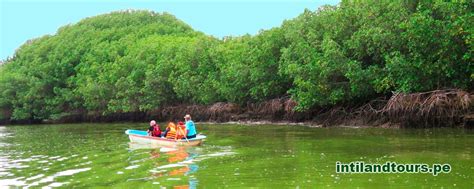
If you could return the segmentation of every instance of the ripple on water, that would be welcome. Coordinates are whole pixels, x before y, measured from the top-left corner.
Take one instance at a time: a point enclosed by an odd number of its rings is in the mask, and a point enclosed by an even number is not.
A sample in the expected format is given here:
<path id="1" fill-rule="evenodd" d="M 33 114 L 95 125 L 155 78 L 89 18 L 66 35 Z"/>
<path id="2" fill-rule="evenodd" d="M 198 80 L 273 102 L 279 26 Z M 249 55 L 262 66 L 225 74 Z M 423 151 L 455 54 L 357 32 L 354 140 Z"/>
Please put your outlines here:
<path id="1" fill-rule="evenodd" d="M 45 177 L 40 180 L 36 182 L 34 182 L 28 185 L 27 187 L 31 187 L 40 185 L 41 184 L 52 182 L 49 186 L 50 187 L 58 187 L 68 183 L 66 182 L 62 183 L 56 182 L 53 182 L 54 181 L 55 178 L 63 176 L 70 176 L 78 173 L 88 171 L 92 169 L 90 168 L 81 168 L 79 169 L 72 169 L 59 172 L 54 174 L 55 175 Z M 40 178 L 42 177 L 37 177 Z"/>
<path id="2" fill-rule="evenodd" d="M 9 137 L 13 137 L 13 134 L 6 131 L 6 127 L 2 126 L 0 126 L 0 139 L 3 139 Z"/>
<path id="3" fill-rule="evenodd" d="M 13 144 L 5 143 L 0 142 L 0 147 L 4 147 L 13 146 Z M 0 137 L 2 137 L 1 135 Z"/>
<path id="4" fill-rule="evenodd" d="M 54 182 L 55 178 L 57 177 L 74 175 L 80 172 L 88 171 L 92 168 L 81 168 L 79 169 L 72 169 L 58 172 L 50 176 L 47 176 L 44 174 L 33 175 L 27 178 L 22 177 L 3 179 L 0 178 L 0 188 L 12 186 L 23 187 L 27 188 L 37 186 L 41 184 L 50 184 L 45 187 L 59 187 L 69 183 L 67 182 L 62 183 L 60 182 Z M 45 164 L 53 164 L 49 161 L 62 161 L 70 159 L 66 157 L 56 156 L 49 157 L 45 155 L 34 155 L 27 158 L 22 158 L 16 154 L 16 156 L 11 154 L 0 154 L 0 177 L 13 177 L 16 175 L 8 171 L 13 170 L 20 171 L 31 166 L 24 163 L 35 162 Z M 50 170 L 47 166 L 46 168 L 42 168 L 43 171 Z"/>
<path id="5" fill-rule="evenodd" d="M 61 156 L 51 156 L 53 157 L 49 157 L 49 159 L 53 160 L 61 158 Z"/>
<path id="6" fill-rule="evenodd" d="M 22 180 L 14 178 L 12 179 L 0 179 L 0 186 L 25 186 L 26 184 L 26 182 L 24 181 L 20 181 Z"/>
<path id="7" fill-rule="evenodd" d="M 41 178 L 45 176 L 44 174 L 38 174 L 40 175 L 33 176 L 26 179 L 26 181 L 36 180 L 37 179 Z"/>
<path id="8" fill-rule="evenodd" d="M 126 170 L 135 169 L 139 167 L 141 165 L 132 165 L 130 166 L 129 166 L 125 168 Z"/>

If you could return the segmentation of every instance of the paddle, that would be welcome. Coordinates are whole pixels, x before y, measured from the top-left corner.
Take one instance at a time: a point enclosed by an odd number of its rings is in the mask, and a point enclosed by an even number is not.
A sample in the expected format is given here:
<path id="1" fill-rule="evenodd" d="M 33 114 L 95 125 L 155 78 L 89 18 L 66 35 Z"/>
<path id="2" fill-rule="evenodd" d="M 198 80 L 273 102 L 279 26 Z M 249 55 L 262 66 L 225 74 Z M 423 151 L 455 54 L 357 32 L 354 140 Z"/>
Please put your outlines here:
<path id="1" fill-rule="evenodd" d="M 187 143 L 190 143 L 186 135 L 184 135 L 185 139 L 186 139 Z"/>

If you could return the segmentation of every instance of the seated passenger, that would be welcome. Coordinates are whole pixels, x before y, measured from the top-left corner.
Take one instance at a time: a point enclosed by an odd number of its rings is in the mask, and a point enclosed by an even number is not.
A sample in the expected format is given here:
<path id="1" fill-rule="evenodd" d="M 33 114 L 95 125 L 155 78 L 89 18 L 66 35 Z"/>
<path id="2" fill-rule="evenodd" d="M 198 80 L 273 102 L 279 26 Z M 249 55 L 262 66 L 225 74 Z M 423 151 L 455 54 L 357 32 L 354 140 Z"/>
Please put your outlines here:
<path id="1" fill-rule="evenodd" d="M 176 135 L 176 126 L 173 122 L 169 122 L 163 136 L 164 137 L 168 139 L 175 139 Z"/>
<path id="2" fill-rule="evenodd" d="M 177 125 L 172 122 L 170 122 L 167 127 L 165 132 L 164 133 L 163 137 L 165 137 L 168 139 L 180 139 L 184 137 L 185 131 L 185 127 L 183 123 L 181 122 L 177 123 L 179 124 Z"/>
<path id="3" fill-rule="evenodd" d="M 147 131 L 149 136 L 158 137 L 162 136 L 161 135 L 161 131 L 158 124 L 157 124 L 155 120 L 151 120 L 153 121 L 150 121 L 150 126 Z"/>
<path id="4" fill-rule="evenodd" d="M 185 114 L 184 120 L 185 118 L 186 133 L 187 139 L 191 139 L 196 137 L 197 133 L 197 130 L 196 130 L 194 122 L 191 119 L 191 117 L 188 113 L 186 116 Z"/>
<path id="5" fill-rule="evenodd" d="M 186 133 L 186 127 L 183 122 L 179 121 L 177 127 L 177 137 L 175 138 L 180 139 L 185 139 L 185 137 L 184 137 Z"/>

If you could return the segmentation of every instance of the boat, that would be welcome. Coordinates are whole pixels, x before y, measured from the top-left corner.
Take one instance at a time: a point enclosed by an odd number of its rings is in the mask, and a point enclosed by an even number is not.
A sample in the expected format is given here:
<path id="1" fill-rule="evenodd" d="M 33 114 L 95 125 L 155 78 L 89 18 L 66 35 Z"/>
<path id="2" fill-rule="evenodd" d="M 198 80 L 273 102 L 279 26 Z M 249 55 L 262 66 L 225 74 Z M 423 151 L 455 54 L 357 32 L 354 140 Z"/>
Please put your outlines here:
<path id="1" fill-rule="evenodd" d="M 178 139 L 178 140 L 163 138 L 157 137 L 153 137 L 148 135 L 147 131 L 137 130 L 130 130 L 130 129 L 125 131 L 125 132 L 129 137 L 130 141 L 134 143 L 147 144 L 158 147 L 163 146 L 197 146 L 203 143 L 204 139 L 206 139 L 206 136 L 204 135 L 199 134 L 194 138 L 186 140 L 187 139 Z"/>

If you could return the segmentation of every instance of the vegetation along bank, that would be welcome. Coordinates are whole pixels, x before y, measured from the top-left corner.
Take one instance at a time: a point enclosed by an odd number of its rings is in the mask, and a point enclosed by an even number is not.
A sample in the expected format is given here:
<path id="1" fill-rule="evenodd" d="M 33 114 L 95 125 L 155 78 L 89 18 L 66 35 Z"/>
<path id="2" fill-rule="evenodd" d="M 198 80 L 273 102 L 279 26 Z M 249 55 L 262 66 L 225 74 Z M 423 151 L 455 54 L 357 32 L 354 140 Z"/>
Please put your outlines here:
<path id="1" fill-rule="evenodd" d="M 77 23 L 60 27 L 56 34 L 30 40 L 17 49 L 16 53 L 0 65 L 0 123 L 40 122 L 117 121 L 143 121 L 149 118 L 165 120 L 178 119 L 188 112 L 198 121 L 236 121 L 240 120 L 311 121 L 325 125 L 349 124 L 392 125 L 411 127 L 472 125 L 473 109 L 474 70 L 473 63 L 474 16 L 473 4 L 468 1 L 445 2 L 441 1 L 343 1 L 335 6 L 324 6 L 314 11 L 306 10 L 296 18 L 284 21 L 280 27 L 260 31 L 258 34 L 218 39 L 195 30 L 170 14 L 136 10 L 119 11 L 84 19 Z"/>

